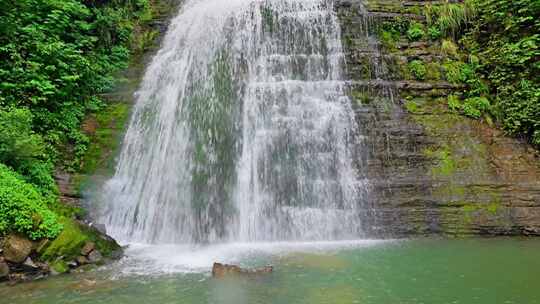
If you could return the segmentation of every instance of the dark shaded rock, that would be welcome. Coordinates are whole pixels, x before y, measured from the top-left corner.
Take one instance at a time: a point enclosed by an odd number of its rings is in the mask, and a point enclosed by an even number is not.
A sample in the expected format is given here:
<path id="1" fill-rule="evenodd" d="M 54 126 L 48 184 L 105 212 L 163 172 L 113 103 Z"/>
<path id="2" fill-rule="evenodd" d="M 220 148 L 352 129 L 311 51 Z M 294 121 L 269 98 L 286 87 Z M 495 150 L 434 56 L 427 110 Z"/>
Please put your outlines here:
<path id="1" fill-rule="evenodd" d="M 86 256 L 90 254 L 95 248 L 95 243 L 93 242 L 86 242 L 82 249 L 81 250 L 81 255 Z"/>
<path id="2" fill-rule="evenodd" d="M 3 248 L 4 252 L 3 252 L 5 260 L 9 262 L 16 263 L 20 263 L 24 262 L 31 252 L 33 247 L 33 243 L 26 238 L 18 235 L 9 235 L 4 241 Z"/>
<path id="3" fill-rule="evenodd" d="M 91 263 L 98 263 L 102 261 L 103 259 L 103 257 L 101 253 L 97 250 L 92 250 L 88 255 L 88 261 Z"/>
<path id="4" fill-rule="evenodd" d="M 273 266 L 266 266 L 262 268 L 254 269 L 244 269 L 238 266 L 218 263 L 214 263 L 212 270 L 212 276 L 215 278 L 221 278 L 229 276 L 237 276 L 254 275 L 272 273 L 273 271 Z"/>
<path id="5" fill-rule="evenodd" d="M 10 270 L 8 265 L 1 257 L 0 260 L 0 280 L 7 278 L 10 272 Z"/>
<path id="6" fill-rule="evenodd" d="M 23 264 L 21 265 L 30 270 L 36 270 L 40 268 L 30 257 L 27 257 L 25 261 L 24 260 Z"/>

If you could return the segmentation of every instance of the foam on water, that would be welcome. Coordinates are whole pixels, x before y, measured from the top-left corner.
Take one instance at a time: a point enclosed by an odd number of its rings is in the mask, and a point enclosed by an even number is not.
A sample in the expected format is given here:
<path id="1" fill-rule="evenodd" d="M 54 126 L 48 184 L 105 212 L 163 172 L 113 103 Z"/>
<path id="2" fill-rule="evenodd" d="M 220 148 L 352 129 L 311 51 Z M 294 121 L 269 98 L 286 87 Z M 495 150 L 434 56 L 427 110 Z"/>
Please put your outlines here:
<path id="1" fill-rule="evenodd" d="M 390 242 L 390 240 L 349 240 L 347 241 L 310 242 L 260 242 L 238 243 L 226 243 L 210 245 L 188 245 L 166 244 L 160 245 L 138 244 L 131 244 L 126 251 L 126 257 L 115 267 L 119 267 L 117 274 L 121 276 L 132 275 L 159 275 L 181 273 L 202 273 L 209 274 L 214 262 L 252 266 L 253 261 L 262 258 L 266 261 L 286 255 L 307 253 L 314 254 L 330 254 L 336 251 L 368 247 Z"/>

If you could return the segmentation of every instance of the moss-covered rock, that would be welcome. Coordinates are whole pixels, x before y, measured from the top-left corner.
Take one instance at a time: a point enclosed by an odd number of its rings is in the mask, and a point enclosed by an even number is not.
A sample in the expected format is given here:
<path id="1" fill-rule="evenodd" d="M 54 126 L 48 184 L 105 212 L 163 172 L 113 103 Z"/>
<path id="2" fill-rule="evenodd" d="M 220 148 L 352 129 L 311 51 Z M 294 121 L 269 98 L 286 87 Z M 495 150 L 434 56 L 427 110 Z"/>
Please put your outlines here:
<path id="1" fill-rule="evenodd" d="M 44 249 L 40 255 L 43 260 L 51 261 L 61 257 L 65 260 L 75 260 L 80 254 L 82 249 L 87 242 L 93 242 L 97 250 L 106 257 L 114 257 L 122 250 L 119 244 L 111 238 L 103 234 L 94 228 L 83 225 L 76 221 L 64 217 L 60 219 L 65 228 L 56 239 L 51 241 L 49 245 Z"/>
<path id="2" fill-rule="evenodd" d="M 66 262 L 62 260 L 58 260 L 50 264 L 51 270 L 53 274 L 61 274 L 69 272 L 69 267 Z"/>

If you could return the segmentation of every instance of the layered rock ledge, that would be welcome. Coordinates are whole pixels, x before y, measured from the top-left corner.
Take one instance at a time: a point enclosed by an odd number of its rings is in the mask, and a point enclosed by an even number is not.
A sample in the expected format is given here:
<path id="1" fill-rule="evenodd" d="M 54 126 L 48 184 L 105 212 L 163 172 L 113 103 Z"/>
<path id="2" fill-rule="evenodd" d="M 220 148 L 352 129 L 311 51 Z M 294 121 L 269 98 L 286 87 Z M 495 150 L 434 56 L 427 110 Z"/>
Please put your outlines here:
<path id="1" fill-rule="evenodd" d="M 521 139 L 508 137 L 488 120 L 473 120 L 449 110 L 441 99 L 462 88 L 447 82 L 437 69 L 445 58 L 436 42 L 428 41 L 409 42 L 400 40 L 392 49 L 385 48 L 376 36 L 381 22 L 397 18 L 421 21 L 423 5 L 437 1 L 357 0 L 336 1 L 335 8 L 340 19 L 346 63 L 346 74 L 349 80 L 356 118 L 362 129 L 357 145 L 358 168 L 371 182 L 371 194 L 362 225 L 367 234 L 384 237 L 437 234 L 454 235 L 540 235 L 540 159 L 537 151 Z M 421 60 L 436 68 L 432 79 L 421 81 L 411 79 L 407 66 L 412 60 Z"/>

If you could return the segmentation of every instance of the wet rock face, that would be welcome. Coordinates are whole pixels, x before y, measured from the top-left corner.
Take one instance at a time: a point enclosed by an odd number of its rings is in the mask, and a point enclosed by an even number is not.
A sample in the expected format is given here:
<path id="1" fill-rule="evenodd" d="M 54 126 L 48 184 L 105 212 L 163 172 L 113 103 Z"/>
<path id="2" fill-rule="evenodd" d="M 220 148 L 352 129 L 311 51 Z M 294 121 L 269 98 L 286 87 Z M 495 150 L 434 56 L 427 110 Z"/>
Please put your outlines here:
<path id="1" fill-rule="evenodd" d="M 412 12 L 422 10 L 423 4 L 399 1 L 349 0 L 335 2 L 342 29 L 342 37 L 346 59 L 346 74 L 351 84 L 351 92 L 356 118 L 361 128 L 358 145 L 358 170 L 371 181 L 371 199 L 363 221 L 364 229 L 369 235 L 385 237 L 405 236 L 414 234 L 485 235 L 540 235 L 540 160 L 538 152 L 521 140 L 505 136 L 503 132 L 480 120 L 472 120 L 450 111 L 442 100 L 460 88 L 447 82 L 443 79 L 419 81 L 408 78 L 402 68 L 410 62 L 419 58 L 435 66 L 444 60 L 430 41 L 414 42 L 400 41 L 394 50 L 385 49 L 376 37 L 377 27 L 381 21 L 400 16 L 422 21 L 422 15 L 411 16 Z"/>
<path id="2" fill-rule="evenodd" d="M 33 243 L 31 241 L 24 237 L 16 235 L 10 235 L 4 240 L 3 245 L 3 254 L 6 261 L 14 263 L 20 263 L 24 262 L 31 252 L 33 247 Z"/>

